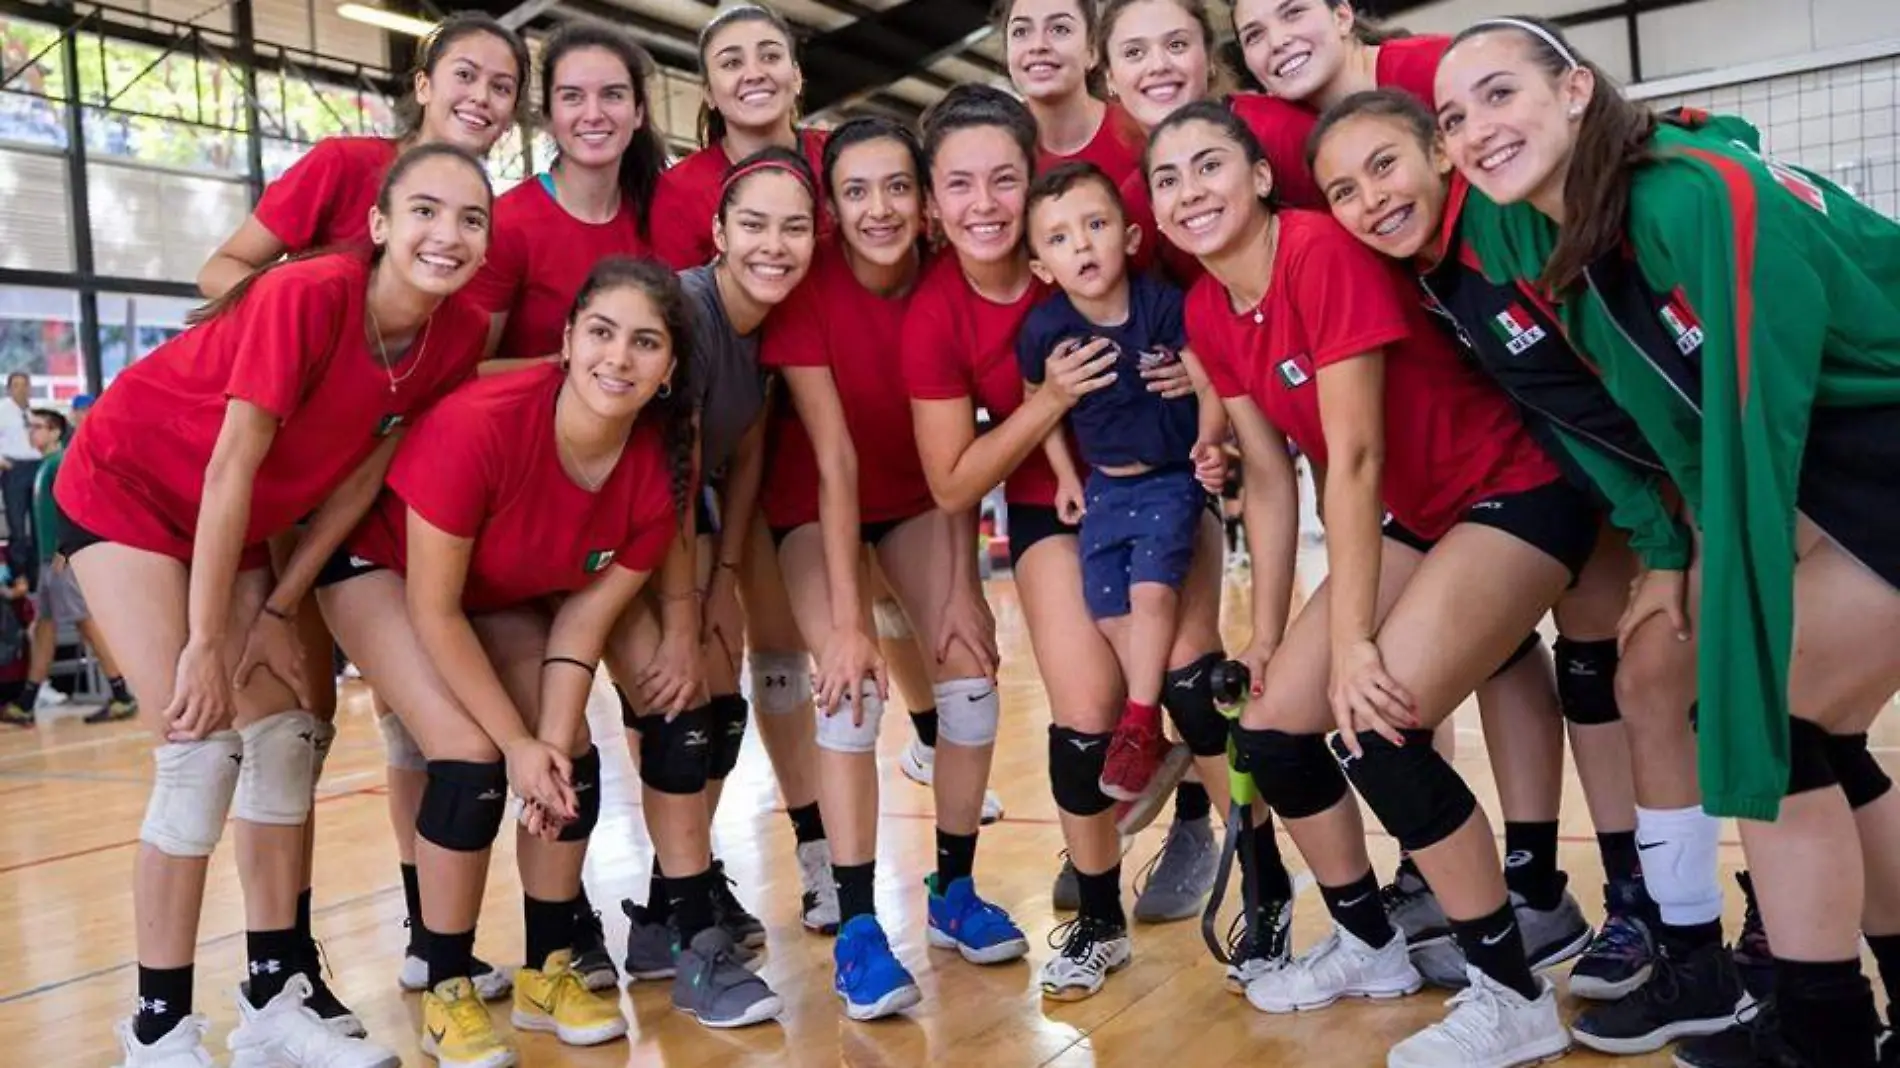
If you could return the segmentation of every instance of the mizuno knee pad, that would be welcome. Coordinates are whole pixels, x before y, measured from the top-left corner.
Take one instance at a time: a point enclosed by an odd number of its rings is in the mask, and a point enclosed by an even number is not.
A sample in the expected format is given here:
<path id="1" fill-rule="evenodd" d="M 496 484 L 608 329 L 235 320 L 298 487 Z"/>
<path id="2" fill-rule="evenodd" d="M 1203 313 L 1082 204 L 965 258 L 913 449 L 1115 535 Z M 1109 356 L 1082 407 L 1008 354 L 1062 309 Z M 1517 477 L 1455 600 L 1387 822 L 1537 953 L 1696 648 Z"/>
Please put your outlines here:
<path id="1" fill-rule="evenodd" d="M 1323 734 L 1293 734 L 1272 729 L 1258 730 L 1236 727 L 1234 734 L 1239 770 L 1250 774 L 1263 801 L 1285 821 L 1314 817 L 1334 807 L 1350 793 L 1347 780 L 1326 744 Z"/>
<path id="2" fill-rule="evenodd" d="M 702 792 L 707 785 L 713 741 L 712 715 L 710 706 L 702 705 L 685 711 L 670 720 L 659 714 L 643 717 L 639 733 L 641 781 L 647 786 L 661 793 L 672 795 L 690 795 Z"/>
<path id="3" fill-rule="evenodd" d="M 979 748 L 993 744 L 997 737 L 1000 721 L 1000 700 L 995 682 L 987 678 L 965 678 L 938 683 L 932 687 L 938 713 L 938 742 L 964 747 Z"/>
<path id="4" fill-rule="evenodd" d="M 426 771 L 428 766 L 427 759 L 396 713 L 392 711 L 378 717 L 378 727 L 384 741 L 386 763 L 388 767 L 411 771 Z"/>
<path id="5" fill-rule="evenodd" d="M 749 656 L 749 665 L 752 682 L 752 700 L 762 713 L 774 715 L 790 714 L 812 700 L 812 681 L 810 657 L 803 653 L 756 653 Z"/>
<path id="6" fill-rule="evenodd" d="M 1069 728 L 1052 725 L 1049 729 L 1049 772 L 1053 796 L 1061 811 L 1083 817 L 1094 816 L 1106 811 L 1113 805 L 1113 800 L 1101 791 L 1099 783 L 1111 734 L 1082 732 Z"/>
<path id="7" fill-rule="evenodd" d="M 1615 680 L 1619 659 L 1616 639 L 1578 643 L 1559 636 L 1555 643 L 1557 689 L 1563 716 L 1571 723 L 1584 726 L 1604 725 L 1617 722 L 1622 718 L 1615 694 Z"/>
<path id="8" fill-rule="evenodd" d="M 564 842 L 584 841 L 591 835 L 597 825 L 601 809 L 601 764 L 598 748 L 590 745 L 586 752 L 571 759 L 572 785 L 575 792 L 577 807 L 577 818 L 562 828 L 557 840 Z"/>
<path id="9" fill-rule="evenodd" d="M 294 710 L 268 716 L 239 729 L 243 744 L 243 756 L 233 812 L 237 818 L 251 823 L 280 826 L 298 826 L 307 820 L 314 800 L 317 719 L 308 711 Z"/>
<path id="10" fill-rule="evenodd" d="M 243 758 L 243 743 L 238 731 L 226 729 L 199 741 L 163 744 L 154 749 L 155 777 L 140 835 L 142 841 L 173 857 L 209 857 L 215 848 L 232 805 Z"/>
<path id="11" fill-rule="evenodd" d="M 508 789 L 506 767 L 504 762 L 468 762 L 443 760 L 427 762 L 428 778 L 417 817 L 416 831 L 421 838 L 443 849 L 458 852 L 479 852 L 492 846 L 505 817 Z"/>
<path id="12" fill-rule="evenodd" d="M 875 753 L 884 704 L 874 682 L 866 680 L 859 684 L 859 695 L 855 701 L 843 700 L 830 715 L 820 708 L 816 710 L 816 743 L 819 748 L 838 753 Z M 939 740 L 943 740 L 944 733 L 940 714 Z"/>
<path id="13" fill-rule="evenodd" d="M 1217 706 L 1212 685 L 1213 670 L 1224 661 L 1223 653 L 1210 653 L 1189 665 L 1166 673 L 1161 700 L 1182 739 L 1196 757 L 1224 756 L 1228 740 L 1228 722 Z"/>
<path id="14" fill-rule="evenodd" d="M 320 779 L 338 731 L 333 721 L 317 720 L 313 734 L 315 763 L 313 777 L 313 783 Z"/>
<path id="15" fill-rule="evenodd" d="M 1863 733 L 1851 735 L 1828 735 L 1829 760 L 1851 807 L 1858 810 L 1874 803 L 1886 794 L 1892 786 L 1892 782 L 1868 749 L 1868 734 Z"/>
<path id="16" fill-rule="evenodd" d="M 735 768 L 743 747 L 750 711 L 749 701 L 737 693 L 712 696 L 709 706 L 711 711 L 712 744 L 709 760 L 708 779 L 725 780 Z"/>
<path id="17" fill-rule="evenodd" d="M 1431 730 L 1403 731 L 1405 745 L 1396 747 L 1375 732 L 1362 732 L 1357 736 L 1364 756 L 1352 758 L 1341 739 L 1334 737 L 1333 749 L 1354 786 L 1390 834 L 1408 851 L 1420 851 L 1440 842 L 1462 827 L 1478 807 L 1474 796 L 1457 772 L 1433 749 Z"/>
<path id="18" fill-rule="evenodd" d="M 1825 729 L 1812 722 L 1798 718 L 1790 718 L 1790 763 L 1787 796 L 1791 797 L 1804 793 L 1831 787 L 1840 782 L 1831 759 L 1830 738 Z"/>

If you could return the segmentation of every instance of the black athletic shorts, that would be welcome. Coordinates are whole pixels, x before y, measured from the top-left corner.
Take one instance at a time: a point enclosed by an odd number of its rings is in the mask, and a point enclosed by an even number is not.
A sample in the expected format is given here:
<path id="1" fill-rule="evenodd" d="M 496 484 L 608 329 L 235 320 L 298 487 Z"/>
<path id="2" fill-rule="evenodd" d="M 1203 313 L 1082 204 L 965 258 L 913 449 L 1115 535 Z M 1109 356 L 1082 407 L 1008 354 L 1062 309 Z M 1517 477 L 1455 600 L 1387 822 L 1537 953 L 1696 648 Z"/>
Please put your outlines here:
<path id="1" fill-rule="evenodd" d="M 1831 540 L 1889 584 L 1900 589 L 1900 500 L 1893 492 L 1895 466 L 1900 463 L 1900 406 L 1885 406 L 1816 408 L 1811 423 L 1798 482 L 1797 507 Z"/>
<path id="2" fill-rule="evenodd" d="M 313 589 L 324 589 L 363 575 L 386 569 L 384 566 L 352 554 L 345 548 L 339 548 L 324 564 L 313 585 Z"/>
<path id="3" fill-rule="evenodd" d="M 60 534 L 55 547 L 57 553 L 69 559 L 82 549 L 111 540 L 86 529 L 76 522 L 55 502 Z"/>
<path id="4" fill-rule="evenodd" d="M 1459 521 L 1500 529 L 1552 557 L 1565 566 L 1574 582 L 1593 552 L 1600 529 L 1601 515 L 1589 495 L 1560 479 L 1539 487 L 1480 500 L 1471 506 Z M 1437 543 L 1405 527 L 1389 517 L 1383 527 L 1384 536 L 1428 554 Z"/>
<path id="5" fill-rule="evenodd" d="M 894 519 L 859 523 L 859 536 L 862 544 L 875 548 L 900 526 L 918 517 L 910 516 Z M 771 527 L 769 531 L 774 547 L 779 549 L 792 532 L 800 528 L 796 527 Z"/>

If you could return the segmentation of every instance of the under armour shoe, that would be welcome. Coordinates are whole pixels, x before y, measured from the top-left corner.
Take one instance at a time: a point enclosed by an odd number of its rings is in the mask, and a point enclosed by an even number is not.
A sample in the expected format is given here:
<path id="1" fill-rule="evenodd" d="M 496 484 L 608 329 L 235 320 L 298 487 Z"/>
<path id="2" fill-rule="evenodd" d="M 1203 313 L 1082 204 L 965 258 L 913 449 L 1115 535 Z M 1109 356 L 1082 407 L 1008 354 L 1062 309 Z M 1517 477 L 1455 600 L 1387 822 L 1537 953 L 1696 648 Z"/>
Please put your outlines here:
<path id="1" fill-rule="evenodd" d="M 125 1060 L 115 1068 L 212 1068 L 215 1062 L 203 1043 L 210 1024 L 208 1018 L 202 1015 L 191 1015 L 183 1018 L 167 1034 L 148 1045 L 140 1042 L 136 1036 L 135 1021 L 131 1018 L 122 1019 L 116 1027 Z"/>
<path id="2" fill-rule="evenodd" d="M 713 908 L 715 924 L 728 932 L 736 946 L 747 948 L 761 948 L 766 943 L 766 929 L 763 923 L 746 909 L 731 891 L 736 882 L 727 874 L 721 861 L 714 858 L 712 865 L 714 888 Z"/>
<path id="3" fill-rule="evenodd" d="M 1568 985 L 1570 994 L 1580 998 L 1602 1001 L 1614 1001 L 1626 997 L 1650 979 L 1656 951 L 1648 919 L 1653 910 L 1639 880 L 1612 881 L 1606 888 L 1606 918 L 1595 937 L 1579 958 L 1571 972 Z"/>
<path id="4" fill-rule="evenodd" d="M 928 891 L 928 913 L 927 940 L 934 948 L 955 949 L 968 962 L 985 965 L 1002 963 L 1022 958 L 1028 951 L 1027 938 L 1003 909 L 979 898 L 970 877 L 958 878 L 947 889 L 939 890 L 936 875 L 932 874 L 924 880 Z"/>
<path id="5" fill-rule="evenodd" d="M 367 1030 L 358 1016 L 341 1001 L 328 985 L 324 973 L 329 969 L 320 944 L 313 940 L 307 948 L 307 969 L 304 973 L 311 983 L 312 991 L 305 1004 L 332 1030 L 345 1037 L 362 1038 L 367 1037 Z M 240 984 L 240 989 L 248 998 L 249 990 L 248 982 Z"/>
<path id="6" fill-rule="evenodd" d="M 1138 890 L 1133 913 L 1137 922 L 1154 923 L 1176 921 L 1199 916 L 1212 889 L 1218 868 L 1220 853 L 1208 819 L 1188 820 L 1176 819 L 1170 827 L 1161 849 L 1137 877 Z"/>
<path id="7" fill-rule="evenodd" d="M 477 994 L 483 1001 L 492 1002 L 508 996 L 512 992 L 513 981 L 510 969 L 498 969 L 477 956 L 471 959 L 470 979 Z M 412 943 L 405 954 L 398 976 L 400 988 L 412 992 L 422 992 L 430 989 L 428 965 L 417 943 Z M 410 926 L 410 921 L 404 920 L 404 927 Z"/>
<path id="8" fill-rule="evenodd" d="M 1293 901 L 1264 902 L 1250 921 L 1245 911 L 1235 917 L 1234 926 L 1242 928 L 1236 937 L 1231 927 L 1228 940 L 1229 963 L 1225 968 L 1224 986 L 1231 993 L 1244 996 L 1251 982 L 1265 974 L 1288 966 L 1291 962 L 1291 928 L 1294 912 Z"/>
<path id="9" fill-rule="evenodd" d="M 571 965 L 589 991 L 602 991 L 616 989 L 619 979 L 610 953 L 606 946 L 603 926 L 597 910 L 587 909 L 577 913 L 573 938 Z"/>
<path id="10" fill-rule="evenodd" d="M 617 989 L 611 994 L 594 991 L 576 967 L 571 951 L 563 950 L 550 954 L 540 969 L 525 967 L 517 972 L 511 1018 L 515 1029 L 555 1034 L 561 1043 L 571 1046 L 598 1046 L 626 1035 L 629 1024 L 619 1009 Z"/>
<path id="11" fill-rule="evenodd" d="M 1391 882 L 1381 889 L 1381 894 L 1390 922 L 1404 934 L 1410 947 L 1417 949 L 1430 943 L 1452 938 L 1452 929 L 1434 893 L 1421 875 L 1409 864 L 1402 864 Z"/>
<path id="12" fill-rule="evenodd" d="M 1062 864 L 1052 886 L 1052 908 L 1058 911 L 1076 911 L 1080 908 L 1079 889 L 1079 876 L 1066 850 L 1061 854 Z"/>
<path id="13" fill-rule="evenodd" d="M 1326 1008 L 1342 998 L 1393 999 L 1418 991 L 1423 981 L 1409 960 L 1403 936 L 1395 931 L 1387 945 L 1377 948 L 1366 944 L 1338 924 L 1320 944 L 1282 968 L 1270 970 L 1254 978 L 1245 988 L 1249 1003 L 1263 1012 L 1282 1014 Z"/>
<path id="14" fill-rule="evenodd" d="M 1051 947 L 1059 951 L 1041 968 L 1040 983 L 1043 996 L 1056 1001 L 1078 1001 L 1092 996 L 1100 991 L 1108 975 L 1125 967 L 1132 961 L 1132 945 L 1126 927 L 1092 917 L 1078 917 L 1054 928 L 1050 937 Z"/>
<path id="15" fill-rule="evenodd" d="M 1656 954 L 1648 982 L 1618 1001 L 1589 1007 L 1575 1019 L 1572 1029 L 1577 1041 L 1588 1048 L 1615 1055 L 1633 1055 L 1652 1052 L 1683 1038 L 1712 1035 L 1728 1029 L 1735 1022 L 1738 1006 L 1744 999 L 1741 983 L 1726 947 L 1711 942 L 1678 961 L 1665 948 Z"/>
<path id="16" fill-rule="evenodd" d="M 300 973 L 291 976 L 285 987 L 262 1008 L 254 1007 L 241 989 L 237 994 L 240 1021 L 226 1041 L 233 1055 L 232 1068 L 401 1068 L 399 1056 L 364 1039 L 346 1037 L 329 1028 L 306 1003 L 313 990 L 309 979 Z"/>
<path id="17" fill-rule="evenodd" d="M 1570 1047 L 1570 1036 L 1559 1020 L 1554 986 L 1546 979 L 1539 979 L 1540 996 L 1529 1000 L 1473 968 L 1465 989 L 1447 1001 L 1448 1016 L 1390 1049 L 1387 1068 L 1516 1068 L 1559 1057 Z"/>
<path id="18" fill-rule="evenodd" d="M 859 1021 L 868 1021 L 899 1013 L 920 1003 L 922 995 L 912 976 L 893 953 L 885 933 L 874 915 L 860 914 L 844 924 L 834 945 L 834 990 L 844 1003 L 847 1018 Z"/>
<path id="19" fill-rule="evenodd" d="M 707 1027 L 725 1029 L 754 1025 L 775 1018 L 783 1009 L 782 1001 L 761 978 L 749 971 L 734 957 L 735 944 L 727 931 L 717 926 L 699 932 L 679 955 L 672 990 L 673 1005 Z"/>
<path id="20" fill-rule="evenodd" d="M 456 978 L 444 982 L 423 994 L 423 1031 L 420 1043 L 421 1052 L 437 1060 L 441 1068 L 510 1068 L 517 1063 L 516 1052 L 498 1036 L 486 1007 L 467 978 Z"/>
<path id="21" fill-rule="evenodd" d="M 835 934 L 838 928 L 840 911 L 833 874 L 831 853 L 827 842 L 821 840 L 799 844 L 796 849 L 802 887 L 801 902 L 801 918 L 806 929 L 828 935 Z"/>
<path id="22" fill-rule="evenodd" d="M 1736 880 L 1744 895 L 1745 911 L 1742 930 L 1733 947 L 1732 954 L 1737 970 L 1747 991 L 1759 1000 L 1772 996 L 1775 988 L 1775 970 L 1773 957 L 1750 874 L 1746 871 L 1736 872 Z"/>

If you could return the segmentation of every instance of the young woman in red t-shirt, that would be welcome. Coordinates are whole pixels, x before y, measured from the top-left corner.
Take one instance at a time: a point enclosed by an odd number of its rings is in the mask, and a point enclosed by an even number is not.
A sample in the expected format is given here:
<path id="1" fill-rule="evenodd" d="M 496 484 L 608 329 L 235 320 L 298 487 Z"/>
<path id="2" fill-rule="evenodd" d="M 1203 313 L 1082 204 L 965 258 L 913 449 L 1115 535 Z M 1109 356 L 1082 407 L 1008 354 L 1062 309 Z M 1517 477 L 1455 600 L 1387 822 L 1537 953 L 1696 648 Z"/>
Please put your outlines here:
<path id="1" fill-rule="evenodd" d="M 1228 405 L 1245 463 L 1247 531 L 1253 550 L 1253 639 L 1241 658 L 1253 670 L 1253 696 L 1235 731 L 1235 743 L 1267 803 L 1282 817 L 1320 885 L 1336 931 L 1314 951 L 1249 983 L 1248 1000 L 1270 1013 L 1323 1006 L 1343 996 L 1390 997 L 1414 991 L 1422 981 L 1380 899 L 1347 777 L 1420 868 L 1448 918 L 1473 983 L 1446 1020 L 1395 1046 L 1388 1060 L 1397 1068 L 1483 1063 L 1518 1064 L 1563 1052 L 1571 1039 L 1557 1017 L 1554 988 L 1533 975 L 1487 819 L 1462 779 L 1430 745 L 1430 732 L 1510 655 L 1575 578 L 1595 545 L 1597 526 L 1591 503 L 1534 444 L 1503 395 L 1467 366 L 1406 288 L 1411 283 L 1323 215 L 1271 208 L 1271 172 L 1247 126 L 1224 107 L 1202 102 L 1175 113 L 1153 134 L 1146 165 L 1160 227 L 1210 270 L 1187 300 L 1189 340 Z M 1288 439 L 1327 472 L 1323 492 L 1330 577 L 1287 628 L 1298 510 Z M 1338 763 L 1324 740 L 1336 728 Z"/>
<path id="2" fill-rule="evenodd" d="M 721 9 L 699 32 L 698 50 L 706 97 L 701 116 L 701 148 L 676 164 L 660 178 L 651 215 L 653 254 L 679 271 L 702 266 L 714 257 L 714 220 L 721 180 L 731 165 L 770 145 L 799 151 L 817 171 L 825 134 L 797 127 L 797 105 L 803 86 L 791 27 L 779 14 L 760 4 L 742 3 Z"/>
<path id="3" fill-rule="evenodd" d="M 303 1009 L 322 978 L 298 892 L 305 887 L 305 828 L 324 751 L 290 617 L 321 565 L 369 507 L 403 422 L 468 375 L 479 358 L 482 315 L 457 292 L 474 275 L 486 247 L 491 194 L 479 163 L 458 148 L 434 144 L 410 150 L 390 168 L 369 223 L 375 251 L 311 256 L 269 267 L 210 305 L 187 331 L 123 373 L 103 395 L 71 448 L 54 489 L 68 539 L 63 548 L 161 744 L 133 889 L 139 936 L 139 1009 L 120 1029 L 129 1066 L 203 1054 L 204 1017 L 191 1015 L 193 961 L 207 864 L 235 795 L 240 871 L 244 878 L 250 966 L 232 1049 L 264 1049 L 274 1042 L 308 1043 L 302 1056 L 321 1059 L 335 1045 L 323 1035 L 362 1033 L 362 1024 L 331 996 L 326 1028 Z M 265 544 L 308 516 L 308 531 L 272 584 Z M 395 1065 L 395 1057 L 367 1048 L 334 1050 L 337 1065 Z"/>
<path id="4" fill-rule="evenodd" d="M 1102 99 L 1096 35 L 1096 5 L 1086 0 L 1002 0 L 998 7 L 997 29 L 1004 39 L 1006 62 L 1012 83 L 1026 101 L 1038 127 L 1037 171 L 1065 162 L 1083 159 L 1100 167 L 1117 185 L 1139 170 L 1143 131 L 1120 105 Z"/>
<path id="5" fill-rule="evenodd" d="M 572 22 L 547 39 L 540 66 L 543 118 L 558 150 L 547 171 L 529 178 L 496 200 L 494 237 L 484 268 L 470 288 L 470 295 L 494 315 L 487 353 L 515 359 L 544 358 L 560 350 L 567 311 L 594 264 L 611 255 L 638 256 L 648 252 L 649 210 L 668 154 L 653 117 L 648 83 L 655 66 L 646 51 L 621 31 L 592 23 Z"/>

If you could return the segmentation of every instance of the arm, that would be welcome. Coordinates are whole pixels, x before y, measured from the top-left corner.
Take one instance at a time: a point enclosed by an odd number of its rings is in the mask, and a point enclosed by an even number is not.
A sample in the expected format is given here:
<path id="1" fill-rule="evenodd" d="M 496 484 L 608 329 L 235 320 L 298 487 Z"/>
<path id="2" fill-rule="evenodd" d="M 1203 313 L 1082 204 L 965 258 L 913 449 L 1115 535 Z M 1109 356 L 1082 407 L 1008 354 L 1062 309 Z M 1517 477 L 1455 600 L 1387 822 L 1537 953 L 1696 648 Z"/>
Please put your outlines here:
<path id="1" fill-rule="evenodd" d="M 1189 350 L 1183 349 L 1180 355 L 1192 382 L 1197 400 L 1197 442 L 1218 449 L 1229 437 L 1228 414 L 1220 396 L 1197 357 Z"/>
<path id="2" fill-rule="evenodd" d="M 764 440 L 770 404 L 741 439 L 732 458 L 726 478 L 721 527 L 715 568 L 736 572 L 745 558 L 752 519 L 756 513 L 764 466 Z"/>
<path id="3" fill-rule="evenodd" d="M 1322 513 L 1326 524 L 1331 598 L 1329 607 L 1335 651 L 1371 640 L 1376 632 L 1376 607 L 1381 563 L 1382 479 L 1384 448 L 1384 358 L 1375 352 L 1325 365 L 1318 372 L 1319 403 L 1328 456 L 1327 475 L 1322 493 Z"/>
<path id="4" fill-rule="evenodd" d="M 217 299 L 255 271 L 279 258 L 287 251 L 284 242 L 253 215 L 247 218 L 231 236 L 213 252 L 201 269 L 196 280 L 200 292 L 208 299 Z"/>
<path id="5" fill-rule="evenodd" d="M 1631 534 L 1630 546 L 1639 555 L 1647 569 L 1663 571 L 1686 571 L 1692 555 L 1692 535 L 1667 497 L 1661 477 L 1633 467 L 1605 453 L 1588 442 L 1551 423 L 1550 429 L 1568 456 L 1594 484 L 1610 504 L 1610 522 Z"/>
<path id="6" fill-rule="evenodd" d="M 584 588 L 565 598 L 555 615 L 549 631 L 541 673 L 540 712 L 536 735 L 543 742 L 571 755 L 588 737 L 585 710 L 595 674 L 573 663 L 598 664 L 610 634 L 649 578 L 649 574 L 610 564 L 605 572 Z M 688 573 L 687 603 L 696 601 Z M 688 633 L 695 633 L 697 628 L 695 608 L 694 620 Z"/>
<path id="7" fill-rule="evenodd" d="M 1242 518 L 1252 562 L 1252 638 L 1250 644 L 1258 663 L 1249 662 L 1257 684 L 1266 662 L 1286 631 L 1291 608 L 1296 560 L 1299 513 L 1298 479 L 1283 436 L 1266 418 L 1252 398 L 1238 397 L 1224 401 L 1241 449 L 1243 467 Z"/>

